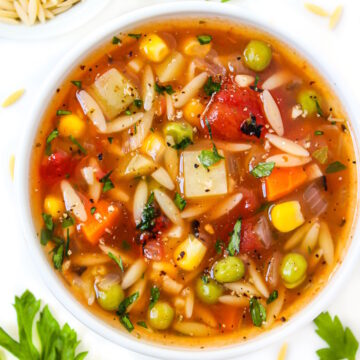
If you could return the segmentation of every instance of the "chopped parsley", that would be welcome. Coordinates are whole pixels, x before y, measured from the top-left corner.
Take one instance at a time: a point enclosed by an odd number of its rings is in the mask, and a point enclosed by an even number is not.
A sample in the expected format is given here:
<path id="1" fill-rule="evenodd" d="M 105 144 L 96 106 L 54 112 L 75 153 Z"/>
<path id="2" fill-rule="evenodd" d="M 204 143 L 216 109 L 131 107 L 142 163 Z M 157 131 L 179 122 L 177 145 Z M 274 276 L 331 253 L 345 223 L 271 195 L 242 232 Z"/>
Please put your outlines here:
<path id="1" fill-rule="evenodd" d="M 136 227 L 138 229 L 142 231 L 151 230 L 155 225 L 155 218 L 157 217 L 157 213 L 155 208 L 154 205 L 154 194 L 152 191 L 141 215 L 141 219 L 139 223 Z"/>
<path id="2" fill-rule="evenodd" d="M 355 360 L 359 344 L 351 330 L 347 327 L 344 328 L 339 318 L 336 315 L 333 320 L 328 312 L 323 312 L 313 321 L 317 327 L 316 332 L 328 345 L 328 347 L 317 350 L 317 354 L 320 360 L 333 360 L 342 359 Z"/>
<path id="3" fill-rule="evenodd" d="M 261 178 L 269 176 L 272 172 L 275 166 L 275 162 L 261 162 L 257 164 L 257 165 L 250 173 L 256 178 Z"/>
<path id="4" fill-rule="evenodd" d="M 122 42 L 121 39 L 116 36 L 113 36 L 112 40 L 112 44 L 116 45 L 121 43 Z"/>
<path id="5" fill-rule="evenodd" d="M 171 95 L 175 92 L 172 87 L 171 85 L 167 85 L 163 86 L 158 84 L 159 83 L 155 83 L 155 91 L 160 94 L 164 94 L 165 92 L 170 95 Z"/>
<path id="6" fill-rule="evenodd" d="M 50 214 L 43 213 L 42 215 L 45 225 L 46 229 L 50 231 L 53 231 L 54 229 L 54 225 L 52 217 Z"/>
<path id="7" fill-rule="evenodd" d="M 55 269 L 60 270 L 63 263 L 64 257 L 64 243 L 62 242 L 55 246 L 55 247 L 52 251 L 53 254 L 52 259 Z"/>
<path id="8" fill-rule="evenodd" d="M 37 300 L 31 292 L 27 290 L 19 297 L 16 296 L 14 305 L 17 315 L 18 332 L 19 334 L 18 339 L 12 339 L 10 335 L 0 326 L 0 347 L 2 347 L 14 355 L 18 359 L 55 359 L 84 360 L 88 352 L 84 352 L 76 354 L 76 350 L 80 342 L 77 338 L 77 333 L 66 323 L 62 328 L 50 311 L 47 305 L 40 311 L 40 300 Z M 32 329 L 36 330 L 41 346 L 38 346 L 38 342 L 33 343 Z M 36 315 L 40 312 L 40 317 Z M 34 322 L 36 317 L 36 325 Z"/>
<path id="9" fill-rule="evenodd" d="M 258 87 L 258 83 L 260 79 L 258 74 L 257 76 L 256 74 L 254 84 L 253 86 L 250 86 L 251 89 L 257 92 L 261 92 L 263 91 L 259 88 Z"/>
<path id="10" fill-rule="evenodd" d="M 317 99 L 315 97 L 314 101 L 316 106 L 317 114 L 322 117 L 323 117 L 323 112 Z"/>
<path id="11" fill-rule="evenodd" d="M 56 115 L 59 116 L 67 115 L 72 114 L 72 112 L 68 110 L 66 110 L 60 109 L 56 111 Z"/>
<path id="12" fill-rule="evenodd" d="M 338 161 L 336 161 L 328 165 L 325 171 L 328 175 L 329 174 L 341 171 L 346 169 L 346 166 L 340 162 Z"/>
<path id="13" fill-rule="evenodd" d="M 173 145 L 172 144 L 172 148 L 176 149 L 177 150 L 183 150 L 189 146 L 189 145 L 193 144 L 192 140 L 188 137 L 183 138 L 180 142 Z"/>
<path id="14" fill-rule="evenodd" d="M 221 86 L 221 82 L 214 82 L 212 76 L 210 76 L 204 86 L 203 89 L 206 94 L 206 95 L 210 96 L 215 93 L 219 91 L 220 91 Z"/>
<path id="15" fill-rule="evenodd" d="M 139 297 L 139 292 L 136 292 L 131 295 L 123 300 L 120 304 L 117 313 L 120 319 L 121 324 L 130 332 L 134 329 L 134 327 L 130 319 L 129 320 L 129 315 L 127 312 L 127 308 L 136 301 Z"/>
<path id="16" fill-rule="evenodd" d="M 143 104 L 143 101 L 140 99 L 136 99 L 134 100 L 134 104 L 137 108 L 141 108 Z"/>
<path id="17" fill-rule="evenodd" d="M 180 194 L 176 192 L 175 194 L 174 201 L 175 205 L 177 206 L 180 211 L 181 211 L 185 208 L 187 203 L 186 201 Z"/>
<path id="18" fill-rule="evenodd" d="M 70 134 L 69 138 L 72 143 L 78 147 L 79 151 L 85 155 L 87 154 L 87 152 L 85 148 L 71 135 Z"/>
<path id="19" fill-rule="evenodd" d="M 140 33 L 129 33 L 128 36 L 129 37 L 137 39 L 137 40 L 141 38 L 142 34 Z"/>
<path id="20" fill-rule="evenodd" d="M 221 240 L 217 239 L 215 243 L 215 250 L 217 254 L 221 254 L 225 246 L 225 243 Z"/>
<path id="21" fill-rule="evenodd" d="M 200 44 L 203 45 L 209 44 L 212 40 L 212 36 L 210 35 L 198 35 L 197 38 Z"/>
<path id="22" fill-rule="evenodd" d="M 240 128 L 243 133 L 250 136 L 255 136 L 258 138 L 260 138 L 263 125 L 258 125 L 256 122 L 256 117 L 252 114 L 251 114 L 249 119 L 246 120 L 242 123 L 241 128 Z"/>
<path id="23" fill-rule="evenodd" d="M 271 292 L 268 299 L 267 299 L 266 303 L 269 304 L 276 300 L 278 297 L 278 292 L 279 291 L 275 290 Z"/>
<path id="24" fill-rule="evenodd" d="M 132 247 L 131 246 L 126 240 L 123 240 L 122 243 L 122 249 L 127 251 L 128 250 Z"/>
<path id="25" fill-rule="evenodd" d="M 324 132 L 320 130 L 317 130 L 313 133 L 317 136 L 320 136 L 324 134 Z"/>
<path id="26" fill-rule="evenodd" d="M 82 87 L 82 82 L 80 81 L 74 80 L 70 82 L 77 87 L 79 89 L 83 88 Z"/>
<path id="27" fill-rule="evenodd" d="M 117 265 L 118 265 L 122 272 L 124 272 L 123 262 L 122 261 L 121 257 L 120 255 L 118 259 L 112 252 L 108 252 L 108 256 L 114 261 L 115 261 Z"/>
<path id="28" fill-rule="evenodd" d="M 228 251 L 230 256 L 234 256 L 235 254 L 239 253 L 240 249 L 240 243 L 241 231 L 242 221 L 240 217 L 236 222 L 234 226 L 234 228 L 231 234 L 230 240 L 227 249 Z"/>
<path id="29" fill-rule="evenodd" d="M 63 229 L 70 227 L 74 225 L 75 223 L 74 219 L 68 214 L 68 216 L 67 217 L 63 219 L 62 224 L 61 223 Z"/>
<path id="30" fill-rule="evenodd" d="M 92 216 L 96 211 L 96 207 L 94 206 L 92 208 L 91 206 L 90 212 Z"/>
<path id="31" fill-rule="evenodd" d="M 201 279 L 204 284 L 208 284 L 209 283 L 209 279 L 208 276 L 204 275 L 200 277 L 202 278 Z"/>
<path id="32" fill-rule="evenodd" d="M 128 115 L 132 115 L 132 113 L 128 108 L 126 111 L 125 109 L 125 114 Z"/>
<path id="33" fill-rule="evenodd" d="M 111 170 L 103 177 L 99 180 L 101 184 L 102 183 L 103 183 L 103 187 L 102 192 L 104 193 L 114 188 L 114 185 L 110 178 L 111 174 L 112 174 L 113 170 Z"/>
<path id="34" fill-rule="evenodd" d="M 139 321 L 136 323 L 139 327 L 140 326 L 147 329 L 148 327 L 145 321 Z"/>
<path id="35" fill-rule="evenodd" d="M 48 136 L 46 140 L 46 144 L 45 151 L 46 155 L 51 155 L 51 143 L 54 139 L 58 137 L 59 133 L 57 129 L 55 128 Z"/>
<path id="36" fill-rule="evenodd" d="M 327 162 L 328 158 L 328 147 L 326 146 L 324 146 L 319 148 L 312 153 L 312 157 L 316 159 L 320 164 L 324 164 Z"/>
<path id="37" fill-rule="evenodd" d="M 158 300 L 159 300 L 160 296 L 160 291 L 158 287 L 157 286 L 153 286 L 150 291 L 151 295 L 150 298 L 149 309 L 152 309 Z"/>
<path id="38" fill-rule="evenodd" d="M 108 137 L 107 139 L 110 144 L 112 144 L 113 140 L 113 137 Z"/>
<path id="39" fill-rule="evenodd" d="M 253 297 L 249 299 L 250 313 L 252 320 L 253 324 L 257 327 L 261 327 L 262 323 L 266 321 L 266 311 L 263 305 L 254 297 Z"/>

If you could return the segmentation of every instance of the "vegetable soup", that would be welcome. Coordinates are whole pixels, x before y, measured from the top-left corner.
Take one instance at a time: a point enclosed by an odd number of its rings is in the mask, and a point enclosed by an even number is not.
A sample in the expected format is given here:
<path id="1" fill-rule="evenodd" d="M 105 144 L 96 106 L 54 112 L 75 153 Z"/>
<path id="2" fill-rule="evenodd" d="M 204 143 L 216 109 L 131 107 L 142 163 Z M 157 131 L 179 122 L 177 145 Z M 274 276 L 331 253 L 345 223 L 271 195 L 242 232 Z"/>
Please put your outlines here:
<path id="1" fill-rule="evenodd" d="M 51 262 L 75 297 L 89 309 L 112 325 L 141 338 L 168 344 L 204 347 L 243 341 L 287 321 L 318 294 L 342 260 L 349 244 L 357 194 L 356 163 L 350 126 L 339 102 L 327 84 L 300 55 L 272 37 L 253 28 L 218 20 L 192 19 L 153 23 L 116 35 L 75 68 L 53 96 L 34 143 L 31 176 L 32 208 L 40 240 Z"/>

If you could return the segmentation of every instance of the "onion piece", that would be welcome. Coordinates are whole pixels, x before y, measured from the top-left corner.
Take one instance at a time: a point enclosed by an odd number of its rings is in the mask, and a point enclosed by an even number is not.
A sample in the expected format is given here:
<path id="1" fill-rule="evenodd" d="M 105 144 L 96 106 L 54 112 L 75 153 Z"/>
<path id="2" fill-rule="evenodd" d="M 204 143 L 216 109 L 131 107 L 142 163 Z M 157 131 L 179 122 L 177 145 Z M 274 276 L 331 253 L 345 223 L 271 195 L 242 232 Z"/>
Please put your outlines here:
<path id="1" fill-rule="evenodd" d="M 270 227 L 268 222 L 265 216 L 261 216 L 258 221 L 254 228 L 254 230 L 260 240 L 263 244 L 266 249 L 267 249 L 271 246 L 272 242 L 272 236 Z"/>
<path id="2" fill-rule="evenodd" d="M 270 143 L 279 149 L 289 154 L 302 157 L 307 157 L 310 155 L 308 151 L 298 144 L 290 140 L 273 134 L 267 133 L 264 137 L 269 140 Z"/>
<path id="3" fill-rule="evenodd" d="M 69 182 L 66 180 L 62 180 L 60 184 L 61 189 L 62 191 L 66 209 L 67 211 L 71 211 L 81 222 L 85 222 L 87 219 L 87 214 L 84 206 L 80 198 Z"/>
<path id="4" fill-rule="evenodd" d="M 225 151 L 232 152 L 237 153 L 235 152 L 240 152 L 250 150 L 252 146 L 250 144 L 238 143 L 232 143 L 220 141 L 215 141 L 215 145 L 216 145 L 218 149 L 221 149 Z"/>
<path id="5" fill-rule="evenodd" d="M 143 106 L 145 110 L 145 111 L 149 111 L 152 108 L 155 97 L 155 82 L 154 75 L 150 66 L 151 65 L 146 65 L 143 72 L 142 84 L 143 100 Z"/>
<path id="6" fill-rule="evenodd" d="M 179 210 L 174 203 L 170 197 L 162 191 L 157 189 L 154 190 L 154 195 L 157 202 L 161 209 L 164 213 L 174 224 L 181 225 L 183 222 Z"/>
<path id="7" fill-rule="evenodd" d="M 263 102 L 264 110 L 266 117 L 268 121 L 271 126 L 279 136 L 283 136 L 284 132 L 283 122 L 282 119 L 280 111 L 275 101 L 272 96 L 268 90 L 264 90 L 262 94 L 261 98 Z"/>
<path id="8" fill-rule="evenodd" d="M 121 116 L 113 120 L 107 124 L 107 128 L 105 132 L 107 134 L 111 133 L 120 132 L 129 128 L 136 124 L 139 120 L 141 120 L 145 113 L 139 112 L 138 113 L 130 115 Z"/>
<path id="9" fill-rule="evenodd" d="M 101 109 L 95 100 L 84 90 L 79 90 L 76 94 L 77 99 L 79 102 L 85 115 L 87 115 L 95 126 L 96 126 L 101 133 L 105 132 L 107 127 L 105 118 L 103 113 Z"/>
<path id="10" fill-rule="evenodd" d="M 236 84 L 240 87 L 247 87 L 254 83 L 255 79 L 254 77 L 250 75 L 240 74 L 235 76 L 235 80 Z"/>
<path id="11" fill-rule="evenodd" d="M 303 194 L 303 198 L 308 208 L 314 216 L 319 216 L 326 211 L 327 207 L 328 207 L 328 203 L 324 198 L 319 187 L 314 183 L 310 184 L 305 190 Z"/>
<path id="12" fill-rule="evenodd" d="M 221 202 L 214 208 L 213 208 L 209 214 L 209 220 L 213 220 L 218 218 L 228 213 L 229 212 L 239 204 L 243 197 L 242 193 L 239 193 L 231 195 Z"/>
<path id="13" fill-rule="evenodd" d="M 166 170 L 162 167 L 159 168 L 150 175 L 161 185 L 170 190 L 174 190 L 175 188 L 175 186 L 170 176 Z"/>
<path id="14" fill-rule="evenodd" d="M 298 157 L 293 155 L 287 154 L 276 154 L 266 159 L 266 162 L 274 162 L 276 167 L 292 167 L 301 166 L 306 164 L 312 161 L 312 157 Z"/>
<path id="15" fill-rule="evenodd" d="M 145 180 L 141 180 L 138 184 L 135 191 L 134 195 L 133 210 L 133 215 L 136 226 L 140 223 L 142 214 L 143 211 L 148 198 L 148 188 L 147 184 Z"/>
<path id="16" fill-rule="evenodd" d="M 288 71 L 284 70 L 286 71 L 280 71 L 275 73 L 265 80 L 262 85 L 261 88 L 265 90 L 272 90 L 277 88 L 285 84 L 290 81 L 291 77 L 291 75 Z"/>
<path id="17" fill-rule="evenodd" d="M 208 73 L 206 72 L 202 72 L 191 80 L 188 84 L 184 86 L 182 90 L 179 91 L 174 94 L 173 95 L 174 104 L 175 108 L 180 108 L 182 107 L 196 95 L 204 85 L 208 78 Z"/>

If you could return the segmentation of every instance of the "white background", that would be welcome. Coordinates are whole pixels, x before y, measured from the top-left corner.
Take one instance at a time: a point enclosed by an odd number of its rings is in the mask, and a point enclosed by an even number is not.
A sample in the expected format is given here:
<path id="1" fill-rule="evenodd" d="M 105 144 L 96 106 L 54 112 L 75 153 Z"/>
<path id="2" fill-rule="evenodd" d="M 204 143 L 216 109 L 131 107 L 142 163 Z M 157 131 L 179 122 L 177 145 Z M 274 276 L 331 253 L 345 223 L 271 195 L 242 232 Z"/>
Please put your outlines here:
<path id="1" fill-rule="evenodd" d="M 111 0 L 108 5 L 97 17 L 77 30 L 59 37 L 38 41 L 7 40 L 0 35 L 0 102 L 16 89 L 25 88 L 26 92 L 22 99 L 11 107 L 4 109 L 0 108 L 0 296 L 0 325 L 15 336 L 17 330 L 15 312 L 11 305 L 16 294 L 20 295 L 25 289 L 29 289 L 45 303 L 50 304 L 50 308 L 62 324 L 67 322 L 77 331 L 82 342 L 81 349 L 89 350 L 88 360 L 96 359 L 109 360 L 121 358 L 122 360 L 135 359 L 145 360 L 146 358 L 115 345 L 90 331 L 65 310 L 45 286 L 32 260 L 28 257 L 20 226 L 19 214 L 15 205 L 15 190 L 10 178 L 9 165 L 10 156 L 16 153 L 18 140 L 30 109 L 44 80 L 62 55 L 86 35 L 111 18 L 146 5 L 170 1 L 134 0 L 129 1 Z M 360 46 L 359 42 L 360 28 L 360 2 L 355 0 L 312 0 L 329 10 L 333 10 L 337 4 L 344 4 L 344 13 L 339 26 L 333 31 L 329 31 L 326 19 L 314 15 L 306 11 L 301 0 L 233 0 L 229 1 L 240 8 L 247 8 L 257 13 L 259 18 L 278 29 L 284 31 L 291 37 L 298 40 L 320 55 L 319 62 L 329 62 L 352 93 L 357 102 L 355 116 L 360 112 L 360 95 L 359 90 L 360 78 Z M 360 287 L 360 266 L 358 266 L 344 284 L 328 310 L 333 314 L 338 314 L 345 325 L 349 326 L 360 340 L 360 314 L 359 309 Z M 287 359 L 295 360 L 316 359 L 315 350 L 324 345 L 315 333 L 313 323 L 308 325 L 285 340 L 289 345 Z M 275 360 L 282 343 L 278 343 L 242 358 L 252 360 L 264 358 Z"/>

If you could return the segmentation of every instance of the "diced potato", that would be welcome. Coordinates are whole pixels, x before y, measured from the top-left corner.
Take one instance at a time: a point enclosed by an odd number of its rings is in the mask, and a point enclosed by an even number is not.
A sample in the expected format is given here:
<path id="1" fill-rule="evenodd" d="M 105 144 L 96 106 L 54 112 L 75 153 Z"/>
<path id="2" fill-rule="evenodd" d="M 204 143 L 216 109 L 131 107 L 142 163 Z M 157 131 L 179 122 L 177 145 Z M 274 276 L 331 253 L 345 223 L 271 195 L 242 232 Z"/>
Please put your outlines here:
<path id="1" fill-rule="evenodd" d="M 142 38 L 139 46 L 140 50 L 145 56 L 149 60 L 153 62 L 161 62 L 169 53 L 169 49 L 165 41 L 161 37 L 156 34 L 148 34 L 147 36 Z"/>
<path id="2" fill-rule="evenodd" d="M 61 117 L 59 122 L 58 129 L 60 135 L 66 137 L 72 136 L 75 138 L 80 138 L 84 133 L 86 129 L 86 123 L 83 119 L 78 116 L 74 114 L 70 114 Z"/>
<path id="3" fill-rule="evenodd" d="M 191 233 L 187 239 L 178 245 L 174 252 L 174 258 L 175 262 L 178 266 L 184 270 L 189 271 L 196 269 L 200 264 L 205 254 L 207 249 L 205 245 L 193 235 Z"/>
<path id="4" fill-rule="evenodd" d="M 142 145 L 140 150 L 144 153 L 148 155 L 155 161 L 159 161 L 161 158 L 164 152 L 166 146 L 163 137 L 158 134 L 154 133 L 151 133 L 144 141 Z"/>
<path id="5" fill-rule="evenodd" d="M 206 197 L 218 195 L 222 195 L 227 193 L 227 173 L 224 159 L 222 160 L 212 166 L 207 170 L 198 160 L 201 151 L 184 151 L 182 155 L 183 159 L 184 178 L 185 196 L 186 198 Z M 223 155 L 223 153 L 220 149 L 218 154 Z"/>
<path id="6" fill-rule="evenodd" d="M 301 211 L 301 207 L 299 201 L 287 201 L 289 202 L 284 202 L 276 205 L 272 208 L 271 213 L 271 221 L 275 228 L 281 232 L 289 232 L 295 229 L 304 223 L 305 219 Z"/>
<path id="7" fill-rule="evenodd" d="M 112 68 L 97 78 L 90 88 L 95 98 L 101 107 L 108 119 L 112 119 L 126 109 L 135 99 L 139 98 L 139 94 L 135 86 L 124 76 L 116 69 Z"/>
<path id="8" fill-rule="evenodd" d="M 118 177 L 133 177 L 146 175 L 156 170 L 157 167 L 153 160 L 141 154 L 137 154 L 133 156 L 129 156 L 129 161 L 126 157 L 121 159 L 120 167 L 115 170 L 114 175 Z"/>
<path id="9" fill-rule="evenodd" d="M 193 126 L 199 126 L 201 114 L 202 114 L 205 108 L 203 104 L 201 103 L 199 99 L 193 99 L 185 105 L 183 109 L 183 115 L 185 119 L 186 120 Z"/>
<path id="10" fill-rule="evenodd" d="M 47 195 L 44 200 L 44 212 L 51 215 L 53 219 L 58 219 L 65 211 L 65 206 L 63 201 L 60 197 L 53 195 Z"/>
<path id="11" fill-rule="evenodd" d="M 142 62 L 141 58 L 137 58 L 132 60 L 126 65 L 130 68 L 130 69 L 136 73 L 139 73 L 142 68 L 144 65 L 143 60 Z"/>
<path id="12" fill-rule="evenodd" d="M 185 58 L 180 52 L 174 52 L 168 56 L 163 62 L 155 66 L 155 72 L 158 77 L 160 82 L 166 82 L 173 81 L 179 78 L 184 69 L 185 63 Z"/>
<path id="13" fill-rule="evenodd" d="M 211 43 L 205 44 L 202 45 L 196 37 L 189 37 L 184 41 L 182 45 L 182 49 L 185 54 L 189 56 L 204 57 L 208 54 L 212 47 Z"/>

